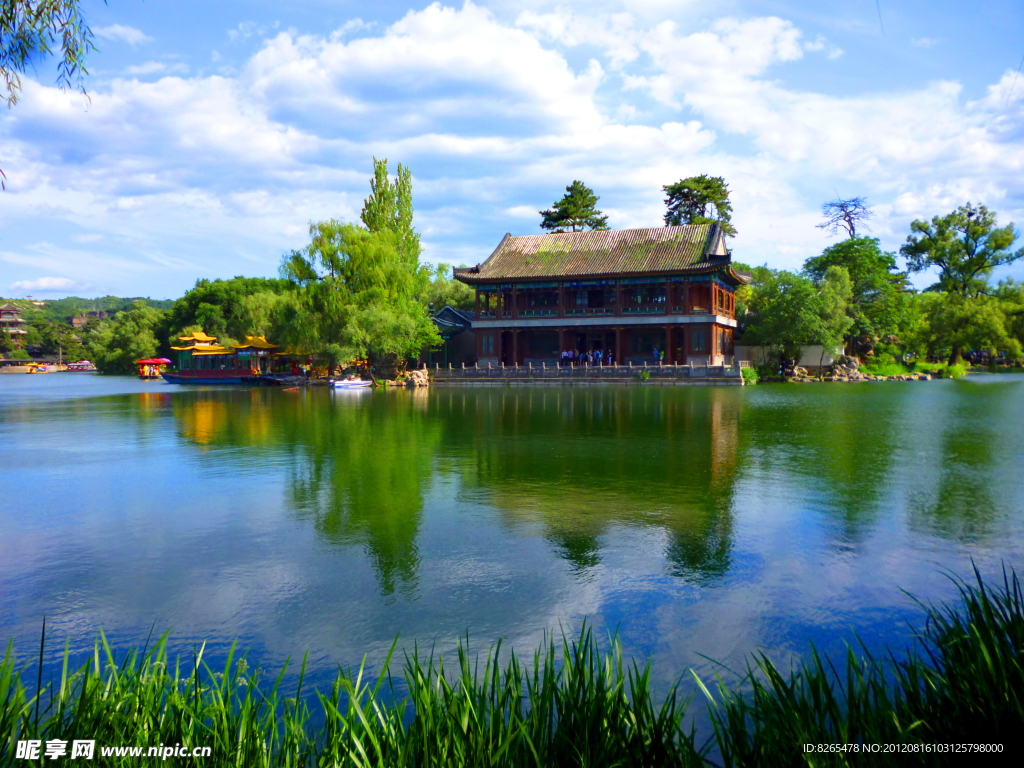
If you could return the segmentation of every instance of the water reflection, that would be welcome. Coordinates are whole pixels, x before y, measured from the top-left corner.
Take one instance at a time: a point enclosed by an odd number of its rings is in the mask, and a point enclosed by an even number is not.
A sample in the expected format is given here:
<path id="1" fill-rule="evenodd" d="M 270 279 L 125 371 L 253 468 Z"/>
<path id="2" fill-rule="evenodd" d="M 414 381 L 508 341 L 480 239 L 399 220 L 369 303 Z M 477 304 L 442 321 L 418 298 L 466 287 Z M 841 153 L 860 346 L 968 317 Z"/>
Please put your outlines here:
<path id="1" fill-rule="evenodd" d="M 397 634 L 423 648 L 470 633 L 480 648 L 502 636 L 531 652 L 544 631 L 590 619 L 601 631 L 621 626 L 628 654 L 654 660 L 668 682 L 706 653 L 742 669 L 744 654 L 760 647 L 783 653 L 802 653 L 809 635 L 826 644 L 852 629 L 874 645 L 904 630 L 905 588 L 924 599 L 944 599 L 952 587 L 934 575 L 943 567 L 965 573 L 972 556 L 987 573 L 997 573 L 1000 559 L 1020 563 L 1024 538 L 1024 384 L 938 381 L 922 384 L 684 388 L 435 389 L 336 397 L 324 390 L 188 389 L 126 379 L 49 377 L 0 382 L 0 484 L 15 491 L 0 501 L 0 636 L 14 636 L 16 648 L 32 648 L 44 612 L 56 638 L 68 635 L 86 651 L 101 625 L 120 647 L 144 640 L 150 626 L 173 629 L 184 651 L 205 640 L 222 650 L 236 637 L 269 667 L 311 648 L 311 664 L 329 676 L 336 663 L 381 662 Z"/>
<path id="2" fill-rule="evenodd" d="M 297 519 L 309 521 L 321 541 L 332 546 L 365 548 L 383 595 L 416 595 L 425 494 L 437 477 L 455 476 L 461 501 L 486 505 L 514 535 L 540 535 L 578 578 L 588 579 L 602 564 L 610 537 L 635 528 L 662 536 L 666 573 L 696 583 L 726 575 L 732 561 L 736 485 L 742 477 L 798 478 L 801 489 L 817 486 L 819 494 L 809 503 L 834 522 L 831 535 L 840 549 L 861 546 L 891 504 L 906 504 L 913 524 L 962 540 L 988 536 L 1001 504 L 991 494 L 992 478 L 1002 460 L 995 446 L 1002 431 L 998 419 L 977 419 L 977 413 L 1006 407 L 1006 393 L 998 387 L 919 391 L 908 385 L 901 390 L 882 387 L 818 388 L 798 391 L 767 387 L 753 394 L 737 388 L 667 389 L 641 387 L 466 389 L 380 393 L 345 399 L 320 390 L 293 394 L 262 389 L 191 393 L 173 400 L 180 436 L 199 447 L 232 446 L 273 451 L 282 465 L 288 507 Z M 930 459 L 915 470 L 902 499 L 892 497 L 894 464 L 923 445 Z M 916 407 L 928 412 L 909 441 L 903 425 Z M 923 400 L 954 397 L 942 410 Z M 167 402 L 146 394 L 143 409 Z"/>
<path id="3" fill-rule="evenodd" d="M 664 532 L 667 540 L 665 554 L 671 574 L 698 581 L 728 571 L 732 520 L 732 497 L 738 465 L 738 424 L 742 400 L 739 392 L 713 387 L 699 393 L 635 388 L 476 390 L 440 390 L 433 399 L 436 412 L 446 426 L 445 450 L 459 462 L 462 487 L 485 498 L 512 525 L 538 524 L 557 552 L 581 576 L 601 563 L 602 542 L 612 528 L 640 527 Z"/>
<path id="4" fill-rule="evenodd" d="M 430 483 L 431 458 L 440 437 L 440 423 L 427 418 L 418 398 L 406 398 L 399 406 L 381 397 L 344 398 L 325 391 L 292 393 L 262 389 L 238 392 L 200 392 L 174 401 L 180 436 L 204 448 L 212 446 L 258 448 L 282 454 L 286 505 L 296 518 L 311 522 L 321 542 L 334 546 L 363 546 L 372 562 L 384 596 L 398 591 L 411 596 L 416 589 L 419 554 L 416 541 L 423 510 L 423 490 Z"/>

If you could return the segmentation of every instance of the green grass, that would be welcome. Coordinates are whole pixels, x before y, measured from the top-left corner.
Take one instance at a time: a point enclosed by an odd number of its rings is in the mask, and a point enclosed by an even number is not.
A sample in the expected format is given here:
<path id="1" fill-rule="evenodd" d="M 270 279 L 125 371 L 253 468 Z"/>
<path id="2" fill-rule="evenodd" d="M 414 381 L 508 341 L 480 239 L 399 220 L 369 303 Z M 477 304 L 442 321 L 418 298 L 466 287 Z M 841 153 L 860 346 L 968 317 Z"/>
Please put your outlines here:
<path id="1" fill-rule="evenodd" d="M 849 648 L 843 666 L 824 660 L 815 652 L 795 669 L 783 674 L 763 653 L 755 657 L 746 670 L 747 691 L 741 696 L 719 681 L 714 691 L 704 687 L 712 707 L 716 743 L 724 766 L 793 765 L 795 744 L 896 744 L 913 751 L 929 744 L 968 743 L 1001 744 L 1012 754 L 1024 720 L 1024 600 L 1016 573 L 1004 574 L 1004 583 L 994 590 L 985 585 L 975 569 L 976 586 L 955 579 L 960 593 L 959 605 L 925 606 L 926 624 L 903 659 L 890 650 L 879 656 Z M 848 754 L 844 758 L 855 765 L 962 764 L 972 759 L 963 753 L 898 752 L 886 754 Z M 819 764 L 843 764 L 844 756 L 811 756 Z"/>
<path id="2" fill-rule="evenodd" d="M 304 696 L 305 660 L 293 696 L 281 690 L 287 667 L 265 682 L 231 651 L 219 674 L 204 664 L 202 649 L 186 661 L 169 664 L 165 637 L 117 661 L 102 633 L 89 662 L 71 670 L 66 645 L 60 681 L 31 696 L 21 678 L 39 684 L 35 669 L 17 666 L 10 645 L 0 667 L 0 766 L 29 764 L 13 758 L 18 739 L 96 739 L 98 745 L 196 745 L 213 747 L 212 757 L 197 763 L 206 766 L 599 766 L 970 764 L 971 757 L 960 753 L 925 753 L 923 745 L 959 743 L 1002 744 L 1011 755 L 1024 722 L 1024 602 L 1016 573 L 1003 571 L 1003 583 L 989 588 L 976 573 L 976 585 L 956 580 L 961 599 L 951 605 L 923 605 L 925 623 L 911 649 L 877 655 L 853 647 L 838 664 L 821 658 L 815 650 L 802 665 L 783 673 L 763 653 L 752 658 L 739 685 L 697 680 L 709 707 L 714 732 L 699 736 L 686 726 L 687 703 L 675 687 L 657 696 L 651 685 L 650 667 L 627 663 L 616 640 L 603 652 L 588 629 L 558 645 L 549 640 L 526 664 L 511 652 L 502 663 L 500 643 L 481 661 L 460 644 L 453 674 L 441 659 L 412 652 L 403 662 L 406 695 L 398 697 L 386 681 L 397 640 L 376 682 L 370 682 L 365 669 L 339 671 L 330 690 Z M 895 744 L 914 751 L 890 753 L 804 754 L 803 744 Z M 100 759 L 98 765 L 143 765 L 142 759 Z M 161 764 L 185 765 L 173 757 Z"/>
<path id="3" fill-rule="evenodd" d="M 966 374 L 969 366 L 964 363 L 949 367 L 946 363 L 930 363 L 918 360 L 909 365 L 896 361 L 889 360 L 880 362 L 869 360 L 860 366 L 859 370 L 864 373 L 879 376 L 887 376 L 904 375 L 916 373 L 925 373 L 930 374 L 934 377 L 953 378 L 959 378 Z"/>

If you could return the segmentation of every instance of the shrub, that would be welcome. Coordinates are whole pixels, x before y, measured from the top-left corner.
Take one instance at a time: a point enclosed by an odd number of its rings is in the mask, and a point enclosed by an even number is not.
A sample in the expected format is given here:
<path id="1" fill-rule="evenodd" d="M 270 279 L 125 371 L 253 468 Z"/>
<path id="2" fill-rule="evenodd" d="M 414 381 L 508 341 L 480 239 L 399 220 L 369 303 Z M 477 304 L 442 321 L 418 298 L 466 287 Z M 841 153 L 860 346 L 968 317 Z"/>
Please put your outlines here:
<path id="1" fill-rule="evenodd" d="M 944 376 L 955 379 L 961 378 L 966 375 L 968 368 L 966 364 L 961 363 L 961 364 L 950 365 L 945 368 Z"/>
<path id="2" fill-rule="evenodd" d="M 741 369 L 741 373 L 745 383 L 749 385 L 756 384 L 759 379 L 758 371 L 752 367 L 746 367 Z"/>

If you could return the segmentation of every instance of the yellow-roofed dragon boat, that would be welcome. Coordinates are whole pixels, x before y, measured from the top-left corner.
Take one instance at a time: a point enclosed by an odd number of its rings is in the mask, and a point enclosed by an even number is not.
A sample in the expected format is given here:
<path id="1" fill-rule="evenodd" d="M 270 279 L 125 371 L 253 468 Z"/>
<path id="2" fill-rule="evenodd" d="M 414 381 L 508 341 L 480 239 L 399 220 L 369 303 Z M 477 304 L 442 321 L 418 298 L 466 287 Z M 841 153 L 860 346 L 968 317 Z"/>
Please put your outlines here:
<path id="1" fill-rule="evenodd" d="M 268 342 L 263 336 L 247 336 L 244 343 L 227 346 L 220 345 L 217 338 L 202 331 L 195 331 L 188 335 L 178 337 L 179 344 L 171 347 L 178 355 L 177 371 L 162 373 L 163 377 L 167 382 L 177 384 L 240 384 L 273 374 L 274 364 L 274 352 L 279 346 Z"/>

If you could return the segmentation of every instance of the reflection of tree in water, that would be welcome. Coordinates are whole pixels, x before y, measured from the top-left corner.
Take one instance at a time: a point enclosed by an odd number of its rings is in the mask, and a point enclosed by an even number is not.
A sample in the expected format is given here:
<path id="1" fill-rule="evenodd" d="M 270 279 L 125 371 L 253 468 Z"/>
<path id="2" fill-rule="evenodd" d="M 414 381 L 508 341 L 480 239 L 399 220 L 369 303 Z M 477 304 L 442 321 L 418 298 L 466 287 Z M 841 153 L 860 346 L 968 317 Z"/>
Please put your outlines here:
<path id="1" fill-rule="evenodd" d="M 549 533 L 547 538 L 555 545 L 561 557 L 573 564 L 575 572 L 582 574 L 589 568 L 597 565 L 600 561 L 599 555 L 600 541 L 598 536 L 571 530 L 562 531 Z"/>
<path id="2" fill-rule="evenodd" d="M 701 579 L 722 574 L 728 569 L 732 538 L 732 497 L 737 465 L 737 425 L 741 394 L 725 388 L 677 389 L 647 387 L 625 388 L 567 388 L 486 391 L 438 390 L 435 400 L 446 428 L 445 450 L 463 454 L 463 489 L 485 491 L 488 501 L 501 510 L 509 524 L 539 524 L 556 549 L 581 574 L 600 562 L 601 537 L 614 526 L 656 527 L 669 535 L 666 550 L 671 572 L 682 577 Z"/>
<path id="3" fill-rule="evenodd" d="M 763 476 L 781 478 L 803 476 L 815 495 L 826 500 L 820 506 L 841 528 L 840 537 L 843 542 L 856 542 L 862 539 L 885 510 L 883 502 L 901 429 L 905 427 L 905 404 L 899 392 L 891 387 L 866 385 L 804 385 L 768 389 L 757 393 L 762 401 L 745 411 L 742 449 L 746 464 L 758 467 Z"/>
<path id="4" fill-rule="evenodd" d="M 329 392 L 310 392 L 297 395 L 270 390 L 253 390 L 251 399 L 232 392 L 231 404 L 198 398 L 183 401 L 178 414 L 186 437 L 195 431 L 187 425 L 199 422 L 204 443 L 273 449 L 287 454 L 288 500 L 298 518 L 311 521 L 319 537 L 330 544 L 365 547 L 385 594 L 414 592 L 420 558 L 416 542 L 422 515 L 422 489 L 429 481 L 432 457 L 441 429 L 403 393 L 349 399 L 335 398 Z M 270 424 L 269 428 L 252 430 L 250 422 Z"/>
<path id="5" fill-rule="evenodd" d="M 973 384 L 968 381 L 955 383 L 951 388 L 954 399 L 944 412 L 935 416 L 940 419 L 936 445 L 939 455 L 934 462 L 938 473 L 931 493 L 919 493 L 912 501 L 910 511 L 912 525 L 949 538 L 967 541 L 994 535 L 998 516 L 1012 510 L 1014 502 L 1003 498 L 1005 478 L 1012 476 L 1012 471 L 1000 466 L 1005 457 L 1019 457 L 1024 447 L 1020 432 L 1006 425 L 1019 423 L 1020 386 L 1013 384 Z"/>

